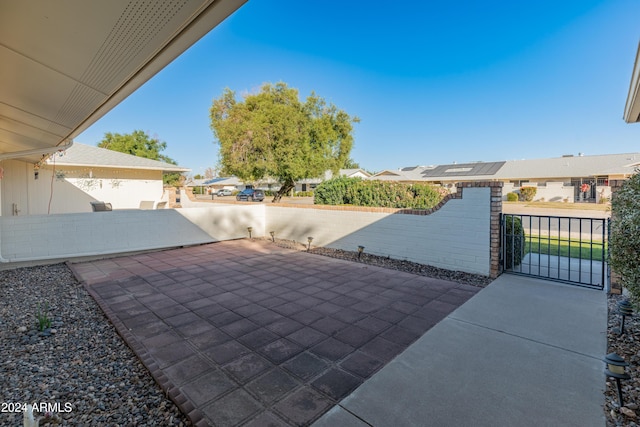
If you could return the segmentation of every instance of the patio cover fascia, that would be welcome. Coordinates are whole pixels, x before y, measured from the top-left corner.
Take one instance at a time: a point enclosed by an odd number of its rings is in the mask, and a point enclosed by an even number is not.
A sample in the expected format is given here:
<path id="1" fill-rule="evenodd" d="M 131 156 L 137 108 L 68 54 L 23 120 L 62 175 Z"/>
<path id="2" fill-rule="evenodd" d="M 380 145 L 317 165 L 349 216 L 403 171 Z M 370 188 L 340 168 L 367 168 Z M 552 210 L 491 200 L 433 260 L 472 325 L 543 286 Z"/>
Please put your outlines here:
<path id="1" fill-rule="evenodd" d="M 0 154 L 4 159 L 11 158 L 31 162 L 38 162 L 44 153 L 56 151 L 56 147 L 62 147 L 100 118 L 240 7 L 247 0 L 176 0 L 169 3 L 134 0 L 87 1 L 83 0 L 52 1 L 48 0 L 31 0 L 27 1 L 3 2 L 0 15 L 0 135 Z"/>
<path id="2" fill-rule="evenodd" d="M 636 123 L 640 122 L 640 43 L 639 43 L 634 64 L 631 80 L 623 117 L 626 123 Z"/>

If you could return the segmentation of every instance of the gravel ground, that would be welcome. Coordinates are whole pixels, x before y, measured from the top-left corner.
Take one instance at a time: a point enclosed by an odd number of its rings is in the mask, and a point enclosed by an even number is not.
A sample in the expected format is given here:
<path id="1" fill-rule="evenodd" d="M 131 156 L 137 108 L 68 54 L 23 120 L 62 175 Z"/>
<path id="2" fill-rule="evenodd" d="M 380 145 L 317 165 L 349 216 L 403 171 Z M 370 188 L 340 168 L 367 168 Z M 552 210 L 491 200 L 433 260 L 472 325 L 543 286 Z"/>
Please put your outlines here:
<path id="1" fill-rule="evenodd" d="M 607 353 L 616 353 L 624 358 L 630 365 L 625 371 L 631 376 L 631 380 L 621 381 L 624 406 L 619 409 L 616 384 L 614 379 L 607 378 L 605 397 L 605 412 L 608 427 L 617 426 L 639 426 L 640 404 L 640 317 L 625 317 L 625 333 L 620 337 L 619 332 L 621 318 L 617 313 L 617 303 L 626 298 L 618 295 L 610 295 L 608 299 L 608 348 Z"/>
<path id="2" fill-rule="evenodd" d="M 36 417 L 44 417 L 47 409 L 53 409 L 52 414 L 41 420 L 40 426 L 60 425 L 65 426 L 185 426 L 191 424 L 175 405 L 166 397 L 145 368 L 125 343 L 88 293 L 76 280 L 65 264 L 23 268 L 14 270 L 0 271 L 0 391 L 0 426 L 23 426 L 23 415 L 13 411 L 20 410 L 23 403 L 48 404 L 52 406 L 36 413 Z M 51 327 L 40 333 L 36 319 L 39 308 L 51 320 Z"/>
<path id="3" fill-rule="evenodd" d="M 424 276 L 447 280 L 457 283 L 481 287 L 487 286 L 493 279 L 485 276 L 462 272 L 443 269 L 413 262 L 374 255 L 364 252 L 359 256 L 358 252 L 311 246 L 309 252 L 315 254 L 373 265 L 385 268 L 398 270 Z M 279 246 L 303 251 L 307 251 L 307 245 L 303 243 L 281 239 L 275 239 L 275 243 Z M 271 240 L 269 237 L 264 240 Z"/>

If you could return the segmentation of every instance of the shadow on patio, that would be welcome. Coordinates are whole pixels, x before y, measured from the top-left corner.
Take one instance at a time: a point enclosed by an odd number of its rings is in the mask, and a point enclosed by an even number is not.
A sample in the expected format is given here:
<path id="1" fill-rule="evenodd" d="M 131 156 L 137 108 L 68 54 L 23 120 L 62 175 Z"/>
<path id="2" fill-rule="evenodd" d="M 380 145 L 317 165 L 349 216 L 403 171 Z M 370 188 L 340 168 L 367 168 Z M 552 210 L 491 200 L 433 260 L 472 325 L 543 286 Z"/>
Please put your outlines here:
<path id="1" fill-rule="evenodd" d="M 284 249 L 266 241 L 235 240 L 213 244 L 69 265 L 79 280 L 83 282 L 121 334 L 163 388 L 196 425 L 280 425 L 287 426 L 308 425 L 330 409 L 437 323 L 476 293 L 480 288 Z"/>

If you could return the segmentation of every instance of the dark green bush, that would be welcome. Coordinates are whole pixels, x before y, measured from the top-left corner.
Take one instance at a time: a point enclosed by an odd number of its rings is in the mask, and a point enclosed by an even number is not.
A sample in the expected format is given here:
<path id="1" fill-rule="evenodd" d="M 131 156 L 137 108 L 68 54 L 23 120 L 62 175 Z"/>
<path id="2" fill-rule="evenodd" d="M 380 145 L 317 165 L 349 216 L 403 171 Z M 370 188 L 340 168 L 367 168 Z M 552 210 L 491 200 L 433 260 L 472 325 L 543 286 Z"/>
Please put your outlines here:
<path id="1" fill-rule="evenodd" d="M 415 184 L 411 185 L 402 183 L 371 180 L 367 181 L 356 178 L 346 178 L 342 177 L 323 182 L 315 190 L 314 204 L 367 206 L 376 207 L 403 208 L 430 209 L 437 205 L 448 191 L 441 191 L 437 188 L 427 184 Z"/>
<path id="2" fill-rule="evenodd" d="M 522 201 L 524 201 L 529 202 L 533 200 L 535 196 L 537 191 L 537 187 L 521 187 L 520 190 L 520 194 Z"/>
<path id="3" fill-rule="evenodd" d="M 348 188 L 352 185 L 361 180 L 360 178 L 338 177 L 323 182 L 316 187 L 314 194 L 314 204 L 335 205 L 345 204 L 345 196 Z"/>
<path id="4" fill-rule="evenodd" d="M 520 265 L 525 254 L 525 233 L 522 224 L 521 218 L 511 215 L 505 215 L 504 235 L 505 249 L 504 257 L 505 261 L 505 268 L 509 269 L 514 267 Z"/>
<path id="5" fill-rule="evenodd" d="M 636 170 L 636 174 L 626 181 L 614 194 L 612 200 L 612 210 L 610 248 L 610 262 L 614 271 L 619 278 L 621 285 L 627 288 L 632 299 L 636 304 L 640 303 L 640 174 Z"/>
<path id="6" fill-rule="evenodd" d="M 517 193 L 513 192 L 509 192 L 511 193 L 507 193 L 507 201 L 511 202 L 515 202 L 518 201 L 519 197 Z"/>

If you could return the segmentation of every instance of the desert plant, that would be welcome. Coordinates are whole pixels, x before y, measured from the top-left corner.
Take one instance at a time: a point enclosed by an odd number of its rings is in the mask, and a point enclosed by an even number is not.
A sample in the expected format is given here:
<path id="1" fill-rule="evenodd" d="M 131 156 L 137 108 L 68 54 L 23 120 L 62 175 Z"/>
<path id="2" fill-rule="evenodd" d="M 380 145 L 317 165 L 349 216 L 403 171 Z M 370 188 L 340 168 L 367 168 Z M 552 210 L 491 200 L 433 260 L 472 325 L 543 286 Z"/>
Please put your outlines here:
<path id="1" fill-rule="evenodd" d="M 519 197 L 517 193 L 513 192 L 509 192 L 511 193 L 507 193 L 507 201 L 511 202 L 515 202 L 518 201 Z"/>
<path id="2" fill-rule="evenodd" d="M 45 302 L 44 306 L 44 310 L 41 310 L 40 304 L 37 305 L 36 316 L 36 323 L 39 330 L 42 331 L 51 327 L 51 321 L 49 318 L 47 313 L 48 309 L 48 303 Z"/>
<path id="3" fill-rule="evenodd" d="M 614 194 L 612 200 L 612 210 L 610 248 L 610 262 L 614 272 L 618 275 L 620 282 L 629 292 L 631 298 L 636 304 L 640 303 L 640 246 L 640 174 L 636 170 L 636 174 L 626 181 Z"/>
<path id="4" fill-rule="evenodd" d="M 537 191 L 537 187 L 521 187 L 520 190 L 520 195 L 523 201 L 529 202 L 533 200 Z"/>
<path id="5" fill-rule="evenodd" d="M 503 230 L 504 234 L 504 246 L 505 250 L 504 257 L 504 265 L 507 270 L 521 264 L 523 258 L 525 253 L 525 233 L 522 224 L 521 218 L 511 215 L 505 215 L 504 220 L 504 226 Z"/>

